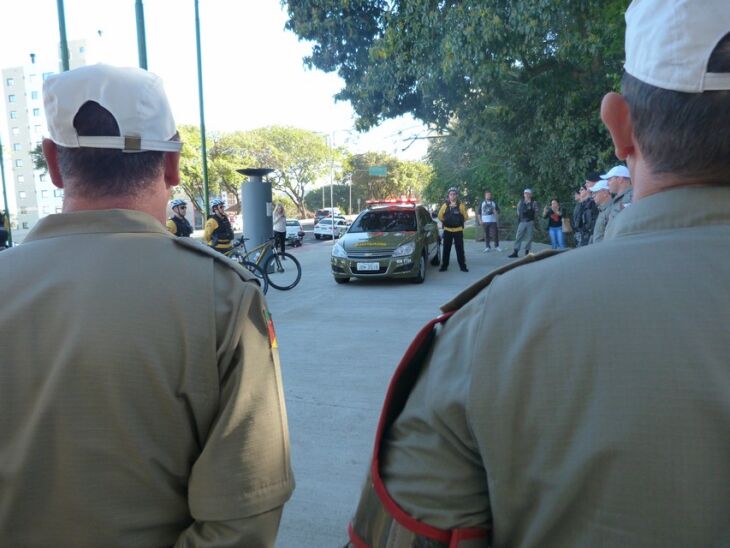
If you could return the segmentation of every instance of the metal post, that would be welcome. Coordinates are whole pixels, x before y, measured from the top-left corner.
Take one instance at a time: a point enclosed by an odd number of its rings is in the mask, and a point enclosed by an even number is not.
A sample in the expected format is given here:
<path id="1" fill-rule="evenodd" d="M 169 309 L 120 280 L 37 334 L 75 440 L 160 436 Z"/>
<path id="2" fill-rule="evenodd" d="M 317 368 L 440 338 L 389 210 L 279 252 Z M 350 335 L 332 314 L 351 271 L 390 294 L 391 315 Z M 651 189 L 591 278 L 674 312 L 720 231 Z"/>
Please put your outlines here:
<path id="1" fill-rule="evenodd" d="M 59 28 L 62 71 L 68 71 L 70 66 L 69 63 L 69 53 L 66 33 L 65 16 L 64 4 L 63 0 L 57 0 L 57 5 Z"/>
<path id="2" fill-rule="evenodd" d="M 334 166 L 334 139 L 335 133 L 333 132 L 331 136 L 330 147 L 330 197 L 331 219 L 332 219 L 331 226 L 332 233 L 331 234 L 332 238 L 332 242 L 334 245 L 335 235 L 335 219 L 333 197 Z"/>
<path id="3" fill-rule="evenodd" d="M 135 8 L 136 14 L 136 21 L 139 64 L 140 68 L 147 70 L 148 67 L 147 62 L 146 41 L 146 37 L 144 17 L 144 9 L 142 0 L 136 0 Z"/>
<path id="4" fill-rule="evenodd" d="M 5 218 L 8 223 L 8 238 L 7 242 L 9 247 L 13 246 L 12 245 L 12 230 L 11 226 L 10 219 L 6 186 L 4 166 L 3 149 L 1 135 L 0 138 L 0 175 L 2 182 L 2 189 L 4 204 L 4 208 Z M 5 227 L 0 226 L 1 229 Z"/>
<path id="5" fill-rule="evenodd" d="M 196 41 L 197 55 L 197 63 L 198 81 L 199 103 L 201 134 L 201 147 L 204 195 L 204 219 L 209 210 L 209 198 L 208 175 L 206 137 L 205 124 L 203 90 L 202 67 L 199 12 L 198 0 L 194 0 L 195 14 Z"/>

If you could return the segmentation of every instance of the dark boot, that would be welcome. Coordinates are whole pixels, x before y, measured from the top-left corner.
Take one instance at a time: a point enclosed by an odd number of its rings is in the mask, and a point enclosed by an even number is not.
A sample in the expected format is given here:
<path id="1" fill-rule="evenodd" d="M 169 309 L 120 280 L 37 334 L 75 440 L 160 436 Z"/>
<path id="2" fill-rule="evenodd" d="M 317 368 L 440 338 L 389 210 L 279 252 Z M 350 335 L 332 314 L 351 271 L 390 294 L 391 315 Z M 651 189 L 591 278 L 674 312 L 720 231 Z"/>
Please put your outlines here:
<path id="1" fill-rule="evenodd" d="M 513 251 L 513 253 L 509 255 L 508 254 L 508 258 L 516 258 L 518 257 L 518 253 L 517 251 Z"/>

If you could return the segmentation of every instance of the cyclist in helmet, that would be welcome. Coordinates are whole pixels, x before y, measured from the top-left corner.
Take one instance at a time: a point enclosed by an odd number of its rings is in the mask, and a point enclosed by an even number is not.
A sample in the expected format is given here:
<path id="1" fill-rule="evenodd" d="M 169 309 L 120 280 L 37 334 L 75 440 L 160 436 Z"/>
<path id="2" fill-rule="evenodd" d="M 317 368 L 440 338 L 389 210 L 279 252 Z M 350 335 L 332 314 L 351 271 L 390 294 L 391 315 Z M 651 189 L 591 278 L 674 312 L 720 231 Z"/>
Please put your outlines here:
<path id="1" fill-rule="evenodd" d="M 232 241 L 234 237 L 233 229 L 227 216 L 224 209 L 224 202 L 218 198 L 211 201 L 211 214 L 206 221 L 204 229 L 204 237 L 207 244 L 222 253 L 228 252 L 232 247 Z"/>
<path id="2" fill-rule="evenodd" d="M 183 199 L 175 199 L 170 202 L 170 206 L 173 212 L 173 216 L 169 218 L 166 224 L 167 229 L 174 235 L 181 237 L 188 237 L 193 233 L 193 228 L 185 216 L 187 204 Z"/>

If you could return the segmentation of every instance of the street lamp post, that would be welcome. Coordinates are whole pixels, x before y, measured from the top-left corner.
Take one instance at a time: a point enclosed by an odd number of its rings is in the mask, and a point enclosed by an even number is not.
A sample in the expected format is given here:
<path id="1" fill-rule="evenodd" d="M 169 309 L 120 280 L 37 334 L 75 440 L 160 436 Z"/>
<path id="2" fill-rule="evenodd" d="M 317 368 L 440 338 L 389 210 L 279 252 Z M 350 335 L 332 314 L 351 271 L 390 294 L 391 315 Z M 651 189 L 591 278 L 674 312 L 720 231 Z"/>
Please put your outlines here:
<path id="1" fill-rule="evenodd" d="M 8 224 L 8 237 L 7 244 L 10 248 L 12 245 L 12 230 L 10 220 L 6 187 L 2 142 L 0 137 L 0 176 L 2 183 L 2 189 L 4 204 L 4 214 Z M 4 228 L 1 224 L 0 228 Z"/>

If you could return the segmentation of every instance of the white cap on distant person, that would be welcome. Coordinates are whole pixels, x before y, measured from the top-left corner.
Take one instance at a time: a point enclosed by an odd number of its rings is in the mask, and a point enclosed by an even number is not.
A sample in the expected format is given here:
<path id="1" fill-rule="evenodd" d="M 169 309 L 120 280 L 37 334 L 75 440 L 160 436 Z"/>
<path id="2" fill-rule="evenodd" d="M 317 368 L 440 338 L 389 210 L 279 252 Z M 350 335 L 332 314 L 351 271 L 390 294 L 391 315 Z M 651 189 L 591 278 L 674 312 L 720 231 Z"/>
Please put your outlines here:
<path id="1" fill-rule="evenodd" d="M 140 68 L 123 68 L 97 64 L 50 76 L 44 81 L 43 90 L 45 111 L 51 140 L 58 145 L 70 148 L 88 147 L 93 148 L 118 149 L 127 152 L 154 151 L 179 151 L 183 144 L 179 141 L 169 141 L 176 133 L 176 126 L 160 77 Z M 73 124 L 74 119 L 80 108 L 89 101 L 95 102 L 110 112 L 119 126 L 120 136 L 79 136 Z"/>
<path id="2" fill-rule="evenodd" d="M 609 172 L 603 175 L 599 175 L 602 180 L 606 180 L 610 179 L 614 177 L 618 177 L 631 178 L 630 173 L 627 167 L 623 165 L 618 165 L 610 169 Z"/>
<path id="3" fill-rule="evenodd" d="M 523 192 L 523 194 L 526 193 L 532 194 L 532 190 L 529 188 L 525 188 Z"/>
<path id="4" fill-rule="evenodd" d="M 625 15 L 627 25 L 625 42 L 626 60 L 624 67 L 627 73 L 643 82 L 662 89 L 691 93 L 715 90 L 730 90 L 730 74 L 707 73 L 708 59 L 719 42 L 730 30 L 730 3 L 725 0 L 633 0 Z"/>
<path id="5" fill-rule="evenodd" d="M 595 193 L 596 193 L 602 190 L 606 190 L 609 191 L 609 186 L 606 180 L 601 180 L 593 185 L 590 189 L 590 192 Z"/>

